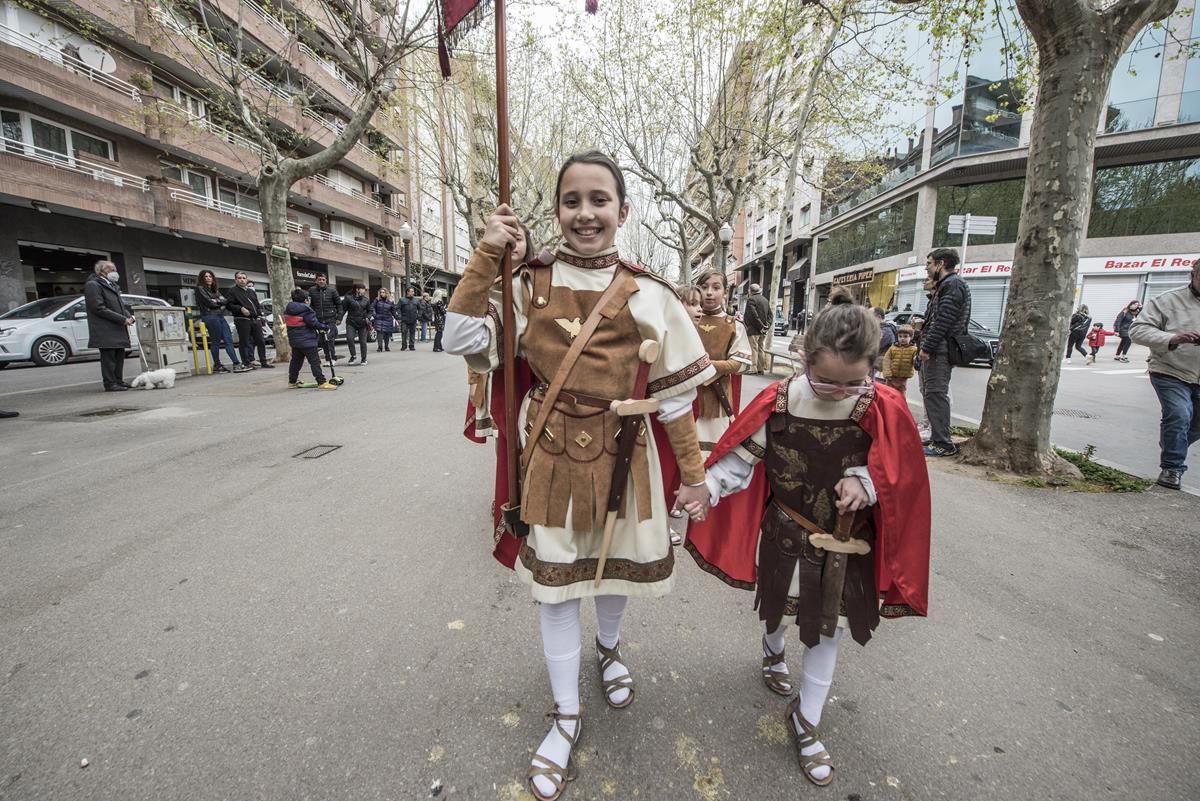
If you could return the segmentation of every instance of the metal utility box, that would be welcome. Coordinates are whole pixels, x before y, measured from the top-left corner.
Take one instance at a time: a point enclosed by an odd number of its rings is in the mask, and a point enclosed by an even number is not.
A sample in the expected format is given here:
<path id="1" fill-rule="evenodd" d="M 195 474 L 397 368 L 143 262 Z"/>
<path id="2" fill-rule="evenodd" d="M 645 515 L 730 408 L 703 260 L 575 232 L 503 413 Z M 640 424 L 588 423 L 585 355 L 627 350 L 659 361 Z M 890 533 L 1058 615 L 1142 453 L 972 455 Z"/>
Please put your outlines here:
<path id="1" fill-rule="evenodd" d="M 192 372 L 185 313 L 183 308 L 152 305 L 134 305 L 132 309 L 136 322 L 137 333 L 150 370 L 168 367 L 175 369 L 177 377 L 191 376 Z"/>

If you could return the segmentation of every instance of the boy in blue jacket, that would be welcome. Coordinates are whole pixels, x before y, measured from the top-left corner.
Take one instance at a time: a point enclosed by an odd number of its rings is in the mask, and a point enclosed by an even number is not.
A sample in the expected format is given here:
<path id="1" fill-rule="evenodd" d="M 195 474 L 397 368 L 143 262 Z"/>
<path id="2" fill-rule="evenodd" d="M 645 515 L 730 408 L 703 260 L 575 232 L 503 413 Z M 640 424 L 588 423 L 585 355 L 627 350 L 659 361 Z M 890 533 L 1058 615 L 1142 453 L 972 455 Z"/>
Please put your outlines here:
<path id="1" fill-rule="evenodd" d="M 328 331 L 328 326 L 320 322 L 310 305 L 310 296 L 307 291 L 298 288 L 292 291 L 292 300 L 287 305 L 284 312 L 284 319 L 287 326 L 288 340 L 291 347 L 291 359 L 289 367 L 289 388 L 306 387 L 298 382 L 300 369 L 303 363 L 307 359 L 319 389 L 337 389 L 336 385 L 327 381 L 322 371 L 318 353 L 318 332 Z"/>

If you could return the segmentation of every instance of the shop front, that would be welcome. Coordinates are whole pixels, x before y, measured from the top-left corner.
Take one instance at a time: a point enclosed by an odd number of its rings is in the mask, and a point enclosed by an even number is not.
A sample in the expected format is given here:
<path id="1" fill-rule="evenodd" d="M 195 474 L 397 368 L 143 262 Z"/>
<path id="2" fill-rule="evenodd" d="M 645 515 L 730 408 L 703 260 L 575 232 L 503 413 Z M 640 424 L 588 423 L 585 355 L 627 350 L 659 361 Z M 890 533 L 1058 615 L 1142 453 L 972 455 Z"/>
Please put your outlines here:
<path id="1" fill-rule="evenodd" d="M 1086 305 L 1093 320 L 1111 328 L 1119 311 L 1134 300 L 1144 303 L 1164 292 L 1188 284 L 1191 267 L 1200 253 L 1087 257 L 1079 259 L 1075 306 Z M 999 331 L 1009 296 L 1009 284 L 1013 266 L 1011 260 L 968 263 L 959 270 L 972 292 L 972 319 L 990 329 Z M 896 295 L 896 309 L 923 311 L 928 304 L 922 286 L 925 275 L 924 267 L 911 267 L 899 272 Z"/>
<path id="2" fill-rule="evenodd" d="M 834 275 L 830 287 L 842 287 L 849 291 L 858 304 L 871 305 L 870 291 L 875 277 L 874 269 L 866 268 Z"/>
<path id="3" fill-rule="evenodd" d="M 164 299 L 174 306 L 195 306 L 195 289 L 199 272 L 206 269 L 211 270 L 222 287 L 233 285 L 236 272 L 245 272 L 261 299 L 270 297 L 270 281 L 266 272 L 251 270 L 241 270 L 217 265 L 146 257 L 143 260 L 147 294 Z"/>

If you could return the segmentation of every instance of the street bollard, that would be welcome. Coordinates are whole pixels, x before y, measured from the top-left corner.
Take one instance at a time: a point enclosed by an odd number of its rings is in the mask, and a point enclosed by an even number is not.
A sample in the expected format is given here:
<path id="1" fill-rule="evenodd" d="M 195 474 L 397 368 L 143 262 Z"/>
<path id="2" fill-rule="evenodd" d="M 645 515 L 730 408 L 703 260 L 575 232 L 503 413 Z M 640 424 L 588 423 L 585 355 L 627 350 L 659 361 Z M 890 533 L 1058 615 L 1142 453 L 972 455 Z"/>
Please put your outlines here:
<path id="1" fill-rule="evenodd" d="M 200 328 L 204 360 L 207 375 L 211 375 L 213 371 L 211 362 L 209 344 L 207 328 L 204 322 L 200 322 Z"/>
<path id="2" fill-rule="evenodd" d="M 197 344 L 195 328 L 195 322 L 189 315 L 187 321 L 189 337 L 192 350 L 193 370 L 193 375 L 200 375 L 199 352 Z"/>

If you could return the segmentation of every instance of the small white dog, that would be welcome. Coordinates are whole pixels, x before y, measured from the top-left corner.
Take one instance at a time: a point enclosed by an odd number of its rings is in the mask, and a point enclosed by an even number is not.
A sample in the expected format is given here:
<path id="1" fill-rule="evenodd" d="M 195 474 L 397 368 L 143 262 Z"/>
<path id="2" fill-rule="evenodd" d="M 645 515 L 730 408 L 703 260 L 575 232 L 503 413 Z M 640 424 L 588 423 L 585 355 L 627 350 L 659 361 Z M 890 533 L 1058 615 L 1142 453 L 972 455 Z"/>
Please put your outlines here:
<path id="1" fill-rule="evenodd" d="M 163 368 L 141 373 L 131 381 L 131 387 L 149 390 L 160 388 L 170 389 L 175 385 L 176 371 L 172 368 Z"/>

